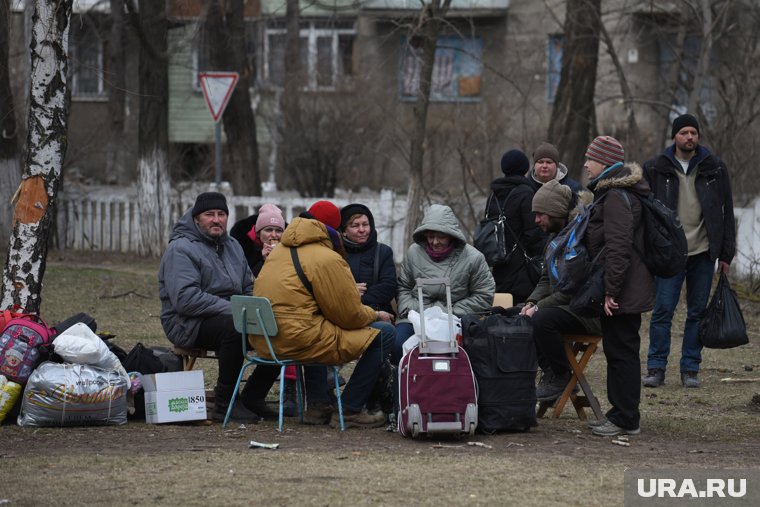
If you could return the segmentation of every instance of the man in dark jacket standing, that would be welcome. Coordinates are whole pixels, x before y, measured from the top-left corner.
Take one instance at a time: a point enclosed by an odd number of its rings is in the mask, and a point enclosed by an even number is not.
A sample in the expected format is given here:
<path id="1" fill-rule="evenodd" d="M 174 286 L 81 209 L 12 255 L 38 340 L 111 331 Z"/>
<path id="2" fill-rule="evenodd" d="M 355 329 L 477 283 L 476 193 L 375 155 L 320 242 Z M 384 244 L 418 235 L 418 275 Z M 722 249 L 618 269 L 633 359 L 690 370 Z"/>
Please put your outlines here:
<path id="1" fill-rule="evenodd" d="M 727 167 L 722 161 L 699 143 L 699 121 L 692 115 L 684 114 L 674 120 L 671 132 L 674 144 L 644 165 L 645 175 L 655 197 L 677 212 L 684 229 L 688 244 L 688 259 L 686 269 L 672 278 L 656 278 L 656 303 L 651 318 L 647 367 L 648 371 L 642 382 L 645 387 L 657 387 L 663 385 L 671 341 L 671 323 L 684 281 L 687 289 L 687 316 L 684 329 L 680 370 L 682 384 L 686 387 L 700 387 L 698 375 L 702 347 L 697 338 L 698 328 L 708 302 L 716 258 L 719 271 L 727 273 L 735 252 L 735 228 L 732 196 Z"/>
<path id="2" fill-rule="evenodd" d="M 215 392 L 213 420 L 223 421 L 243 362 L 241 335 L 234 327 L 230 301 L 232 295 L 252 295 L 253 277 L 241 246 L 227 234 L 228 207 L 224 194 L 206 191 L 198 196 L 192 209 L 187 211 L 174 226 L 167 248 L 162 257 L 158 274 L 162 325 L 167 338 L 174 344 L 181 347 L 196 347 L 216 351 L 219 362 L 219 372 Z M 235 405 L 231 414 L 232 421 L 247 423 L 256 422 L 262 417 L 269 418 L 277 417 L 277 413 L 266 407 L 265 398 L 269 386 L 254 379 L 270 368 L 278 372 L 280 368 L 257 366 L 241 395 L 242 402 Z M 254 389 L 267 389 L 257 393 Z"/>
<path id="3" fill-rule="evenodd" d="M 501 158 L 501 169 L 505 176 L 495 179 L 491 184 L 492 193 L 487 202 L 485 217 L 489 219 L 497 217 L 501 214 L 506 218 L 507 230 L 506 242 L 512 253 L 506 263 L 493 265 L 493 277 L 496 283 L 496 292 L 511 292 L 515 304 L 523 302 L 533 289 L 538 280 L 532 278 L 526 266 L 526 260 L 520 248 L 516 244 L 516 240 L 525 251 L 527 256 L 531 257 L 542 254 L 546 240 L 546 235 L 535 223 L 531 205 L 535 190 L 525 175 L 530 167 L 527 156 L 521 151 L 513 149 L 506 152 Z"/>

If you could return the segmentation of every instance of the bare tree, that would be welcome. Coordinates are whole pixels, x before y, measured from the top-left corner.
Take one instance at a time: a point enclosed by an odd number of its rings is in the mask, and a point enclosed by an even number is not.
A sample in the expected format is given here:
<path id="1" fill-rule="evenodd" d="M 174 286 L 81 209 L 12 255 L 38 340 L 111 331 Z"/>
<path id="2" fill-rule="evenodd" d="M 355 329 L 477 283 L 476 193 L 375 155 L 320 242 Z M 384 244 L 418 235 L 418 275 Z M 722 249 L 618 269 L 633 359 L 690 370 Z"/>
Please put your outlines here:
<path id="1" fill-rule="evenodd" d="M 563 50 L 561 75 L 551 117 L 548 133 L 549 141 L 556 145 L 573 178 L 580 179 L 580 170 L 583 164 L 585 150 L 595 129 L 594 97 L 597 72 L 601 11 L 600 0 L 568 0 L 564 28 L 565 41 Z"/>
<path id="2" fill-rule="evenodd" d="M 284 59 L 284 87 L 280 97 L 280 108 L 282 116 L 278 131 L 280 141 L 279 146 L 280 158 L 286 174 L 295 171 L 298 163 L 297 151 L 299 144 L 299 135 L 301 131 L 300 118 L 300 92 L 299 88 L 301 81 L 300 46 L 300 16 L 298 0 L 286 0 L 286 45 Z M 306 193 L 313 193 L 306 189 Z"/>
<path id="3" fill-rule="evenodd" d="M 10 82 L 9 63 L 10 29 L 10 19 L 11 15 L 10 2 L 3 1 L 0 7 L 0 225 L 0 242 L 4 243 L 8 242 L 10 230 L 4 225 L 11 223 L 13 208 L 11 201 L 13 195 L 19 185 L 21 174 L 19 157 L 20 157 L 17 133 L 18 129 L 13 96 Z"/>
<path id="4" fill-rule="evenodd" d="M 205 33 L 209 36 L 211 63 L 215 69 L 238 72 L 240 79 L 231 97 L 223 117 L 232 174 L 232 183 L 236 193 L 244 195 L 261 195 L 261 180 L 259 170 L 259 157 L 255 118 L 252 110 L 249 86 L 254 70 L 248 61 L 247 56 L 244 10 L 245 0 L 210 0 L 206 16 Z"/>
<path id="5" fill-rule="evenodd" d="M 139 0 L 139 19 L 133 24 L 137 29 L 141 43 L 139 65 L 140 87 L 138 181 L 138 204 L 140 220 L 139 224 L 141 236 L 140 254 L 156 257 L 160 255 L 168 239 L 171 215 L 171 186 L 168 162 L 168 67 L 167 48 L 168 26 L 166 12 L 166 0 Z M 134 6 L 130 6 L 134 21 Z"/>
<path id="6" fill-rule="evenodd" d="M 414 111 L 413 129 L 410 141 L 410 177 L 407 196 L 408 210 L 405 234 L 406 243 L 411 245 L 413 232 L 421 220 L 423 199 L 423 166 L 425 150 L 425 143 L 428 109 L 432 84 L 432 77 L 437 41 L 442 29 L 444 18 L 451 4 L 451 0 L 432 0 L 420 10 L 416 32 L 422 39 L 422 63 L 419 88 Z"/>
<path id="7" fill-rule="evenodd" d="M 32 21 L 31 66 L 29 121 L 27 144 L 27 156 L 13 222 L 13 226 L 3 277 L 3 292 L 0 307 L 6 309 L 17 306 L 29 312 L 40 312 L 42 280 L 45 273 L 48 238 L 53 227 L 57 194 L 66 148 L 69 102 L 69 94 L 67 78 L 68 50 L 67 44 L 72 4 L 72 0 L 35 0 Z"/>
<path id="8" fill-rule="evenodd" d="M 130 182 L 131 171 L 127 171 L 124 143 L 126 133 L 125 108 L 126 104 L 125 99 L 127 83 L 126 78 L 126 56 L 124 48 L 125 29 L 124 8 L 124 0 L 109 0 L 112 24 L 110 32 L 108 49 L 109 53 L 108 77 L 105 81 L 109 99 L 108 108 L 110 127 L 108 146 L 106 154 L 106 171 L 110 174 L 115 175 L 115 180 L 119 185 L 124 185 Z"/>

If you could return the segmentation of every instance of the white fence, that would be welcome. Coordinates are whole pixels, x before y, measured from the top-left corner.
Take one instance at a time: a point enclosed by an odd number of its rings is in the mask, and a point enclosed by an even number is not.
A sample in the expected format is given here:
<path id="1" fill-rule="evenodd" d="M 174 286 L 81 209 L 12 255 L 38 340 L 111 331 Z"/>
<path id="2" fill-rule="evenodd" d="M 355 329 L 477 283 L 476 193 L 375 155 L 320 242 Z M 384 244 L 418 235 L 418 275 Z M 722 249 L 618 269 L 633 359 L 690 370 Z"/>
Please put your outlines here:
<path id="1" fill-rule="evenodd" d="M 59 194 L 58 233 L 59 247 L 63 249 L 125 252 L 138 252 L 140 238 L 139 234 L 140 220 L 137 205 L 137 194 L 133 188 L 119 189 L 108 188 L 71 191 Z M 396 261 L 401 262 L 405 251 L 404 234 L 406 211 L 406 200 L 388 189 L 379 193 L 355 195 L 328 199 L 340 207 L 356 201 L 369 207 L 373 214 L 379 240 L 393 248 Z M 228 196 L 230 228 L 236 221 L 256 213 L 259 207 L 265 203 L 273 203 L 280 206 L 287 223 L 319 199 L 270 194 L 264 197 L 242 196 Z M 176 196 L 171 208 L 172 224 L 193 205 L 196 193 L 184 193 Z"/>
<path id="2" fill-rule="evenodd" d="M 139 218 L 135 190 L 130 188 L 117 190 L 109 188 L 104 190 L 91 189 L 64 193 L 60 196 L 58 220 L 59 247 L 63 249 L 137 252 L 139 243 Z M 406 198 L 386 189 L 380 193 L 355 195 L 330 199 L 339 207 L 356 201 L 368 206 L 373 213 L 379 240 L 393 247 L 395 260 L 400 263 L 407 247 L 404 242 L 404 231 L 406 215 Z M 760 197 L 751 207 L 734 209 L 738 223 L 737 252 L 733 265 L 738 274 L 760 276 Z M 229 227 L 237 220 L 254 214 L 262 204 L 269 202 L 277 204 L 283 211 L 288 222 L 319 199 L 272 195 L 262 197 L 238 196 L 227 197 L 230 208 Z M 177 196 L 172 207 L 172 223 L 193 205 L 196 192 L 187 192 Z"/>

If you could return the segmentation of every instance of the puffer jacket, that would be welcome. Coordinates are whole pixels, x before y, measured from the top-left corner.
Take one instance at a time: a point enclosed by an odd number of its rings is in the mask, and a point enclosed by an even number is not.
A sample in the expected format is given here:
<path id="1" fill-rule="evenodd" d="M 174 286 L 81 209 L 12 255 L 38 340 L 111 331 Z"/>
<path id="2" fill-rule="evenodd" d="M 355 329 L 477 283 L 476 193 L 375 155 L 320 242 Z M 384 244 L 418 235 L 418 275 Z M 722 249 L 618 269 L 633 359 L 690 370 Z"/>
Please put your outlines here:
<path id="1" fill-rule="evenodd" d="M 399 316 L 404 319 L 410 310 L 420 311 L 416 287 L 416 278 L 450 277 L 452 310 L 456 316 L 461 317 L 467 314 L 485 311 L 492 307 L 495 285 L 493 277 L 482 253 L 467 243 L 453 212 L 448 206 L 435 204 L 430 206 L 420 225 L 413 233 L 414 244 L 409 247 L 401 266 L 398 281 L 397 303 Z M 434 262 L 425 250 L 425 231 L 437 231 L 453 236 L 456 245 L 452 253 L 445 259 L 440 262 Z M 426 286 L 423 292 L 423 303 L 426 309 L 433 305 L 439 306 L 446 312 L 446 296 L 445 287 Z"/>
<path id="2" fill-rule="evenodd" d="M 649 311 L 653 308 L 655 296 L 655 286 L 654 279 L 644 263 L 639 252 L 645 251 L 641 204 L 635 193 L 642 197 L 649 194 L 650 190 L 640 165 L 634 163 L 626 165 L 618 164 L 609 167 L 589 184 L 588 188 L 594 192 L 594 202 L 584 239 L 585 245 L 593 258 L 606 246 L 606 251 L 603 256 L 605 269 L 605 291 L 607 295 L 614 297 L 619 306 L 614 314 L 637 314 Z M 622 192 L 629 192 L 628 200 Z"/>
<path id="3" fill-rule="evenodd" d="M 358 358 L 380 331 L 367 326 L 376 320 L 376 311 L 361 303 L 356 283 L 346 262 L 334 249 L 326 227 L 317 220 L 296 217 L 284 231 L 280 245 L 273 249 L 263 266 L 254 288 L 253 295 L 268 298 L 272 305 L 279 331 L 271 341 L 276 354 L 290 359 L 328 364 L 342 364 Z M 311 282 L 314 293 L 310 293 L 298 276 L 291 257 L 291 248 L 296 248 L 305 277 Z M 248 338 L 258 354 L 269 358 L 269 351 L 263 336 L 252 335 Z"/>
<path id="4" fill-rule="evenodd" d="M 183 347 L 192 347 L 197 337 L 199 328 L 203 320 L 218 315 L 232 313 L 229 300 L 232 295 L 250 295 L 252 290 L 253 276 L 238 242 L 226 234 L 215 240 L 201 233 L 194 222 L 191 211 L 187 211 L 174 226 L 168 245 L 161 259 L 158 276 L 161 307 L 161 322 L 166 336 L 173 344 Z"/>
<path id="5" fill-rule="evenodd" d="M 500 206 L 510 228 L 529 257 L 540 255 L 546 244 L 546 234 L 536 225 L 532 208 L 532 200 L 535 190 L 531 185 L 529 180 L 522 176 L 512 175 L 495 179 L 490 185 L 494 196 L 487 202 L 486 218 L 498 218 Z M 515 248 L 508 262 L 503 264 L 498 264 L 493 267 L 493 276 L 496 283 L 496 292 L 510 292 L 516 303 L 523 302 L 535 285 L 529 278 L 525 265 L 525 258 L 519 248 Z M 507 244 L 510 249 L 516 242 L 507 230 Z"/>
<path id="6" fill-rule="evenodd" d="M 730 264 L 736 253 L 736 230 L 734 215 L 732 194 L 727 169 L 724 163 L 703 146 L 697 146 L 697 152 L 690 163 L 689 171 L 697 171 L 695 186 L 699 202 L 701 206 L 708 238 L 710 259 L 723 261 Z M 670 146 L 662 154 L 644 164 L 645 175 L 655 197 L 674 210 L 678 209 L 679 187 L 679 179 L 674 171 L 682 171 L 681 165 L 675 159 L 675 146 Z"/>
<path id="7" fill-rule="evenodd" d="M 362 303 L 375 309 L 393 313 L 392 301 L 395 297 L 397 288 L 396 268 L 391 247 L 378 241 L 374 218 L 370 210 L 365 206 L 354 204 L 354 208 L 361 211 L 367 216 L 371 230 L 368 240 L 363 244 L 356 244 L 344 239 L 344 246 L 347 253 L 346 260 L 357 283 L 367 283 L 367 290 L 361 297 Z"/>
<path id="8" fill-rule="evenodd" d="M 539 309 L 544 308 L 560 308 L 575 317 L 584 327 L 587 334 L 601 335 L 601 325 L 598 317 L 583 317 L 579 316 L 570 310 L 569 304 L 572 296 L 561 292 L 552 287 L 546 265 L 544 265 L 540 278 L 532 293 L 528 296 L 527 301 L 533 302 Z M 586 206 L 590 204 L 593 198 L 593 193 L 586 191 L 579 192 L 579 206 L 575 207 L 570 213 L 568 217 L 568 223 L 576 217 L 580 210 L 580 204 Z M 550 242 L 556 234 L 551 234 L 549 240 Z"/>

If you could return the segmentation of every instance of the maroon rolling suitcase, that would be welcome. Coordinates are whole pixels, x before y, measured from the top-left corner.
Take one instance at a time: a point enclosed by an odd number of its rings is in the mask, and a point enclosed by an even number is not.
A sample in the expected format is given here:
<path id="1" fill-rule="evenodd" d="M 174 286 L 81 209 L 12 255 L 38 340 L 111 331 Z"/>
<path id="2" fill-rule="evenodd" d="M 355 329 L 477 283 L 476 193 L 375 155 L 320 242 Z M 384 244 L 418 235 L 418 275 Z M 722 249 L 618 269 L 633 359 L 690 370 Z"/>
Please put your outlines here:
<path id="1" fill-rule="evenodd" d="M 476 383 L 468 355 L 457 343 L 454 330 L 449 278 L 418 279 L 416 281 L 420 306 L 421 336 L 420 344 L 403 356 L 399 366 L 399 430 L 402 435 L 415 438 L 425 435 L 437 436 L 444 434 L 453 435 L 474 434 L 478 419 Z M 424 326 L 423 286 L 445 284 L 451 342 L 440 342 L 427 339 Z"/>

